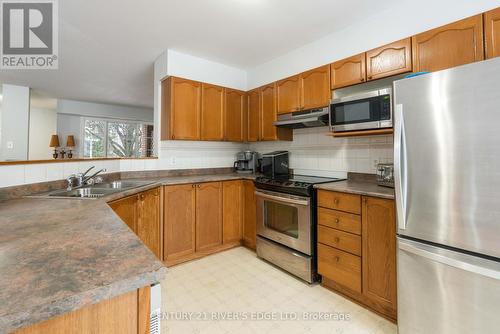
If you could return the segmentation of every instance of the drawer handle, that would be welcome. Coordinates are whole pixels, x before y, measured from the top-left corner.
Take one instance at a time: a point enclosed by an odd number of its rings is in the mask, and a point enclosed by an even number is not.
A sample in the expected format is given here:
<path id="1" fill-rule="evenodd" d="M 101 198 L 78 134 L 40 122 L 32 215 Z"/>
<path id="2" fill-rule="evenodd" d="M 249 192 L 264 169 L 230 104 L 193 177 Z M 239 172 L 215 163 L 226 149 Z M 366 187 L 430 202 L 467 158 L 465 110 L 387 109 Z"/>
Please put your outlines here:
<path id="1" fill-rule="evenodd" d="M 336 262 L 339 262 L 340 260 L 339 256 L 336 256 L 335 259 Z"/>
<path id="2" fill-rule="evenodd" d="M 339 204 L 339 199 L 337 198 L 334 199 L 334 204 L 338 204 L 337 205 Z"/>
<path id="3" fill-rule="evenodd" d="M 335 237 L 334 239 L 336 243 L 339 243 L 340 240 L 339 237 Z"/>

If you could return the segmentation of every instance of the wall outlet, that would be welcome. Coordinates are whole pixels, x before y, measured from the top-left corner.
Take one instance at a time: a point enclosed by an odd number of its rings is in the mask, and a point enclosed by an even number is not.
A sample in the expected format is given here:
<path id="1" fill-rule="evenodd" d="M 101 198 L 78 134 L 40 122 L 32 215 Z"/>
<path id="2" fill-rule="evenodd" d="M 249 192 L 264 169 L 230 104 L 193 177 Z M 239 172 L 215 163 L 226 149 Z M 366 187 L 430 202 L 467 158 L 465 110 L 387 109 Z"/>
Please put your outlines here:
<path id="1" fill-rule="evenodd" d="M 13 149 L 14 147 L 14 143 L 11 141 L 9 141 L 6 143 L 7 149 Z"/>
<path id="2" fill-rule="evenodd" d="M 373 168 L 375 168 L 376 169 L 379 162 L 379 160 L 375 159 L 373 161 Z"/>
<path id="3" fill-rule="evenodd" d="M 172 166 L 176 164 L 176 157 L 174 156 L 173 155 L 170 159 L 170 165 L 172 165 Z"/>

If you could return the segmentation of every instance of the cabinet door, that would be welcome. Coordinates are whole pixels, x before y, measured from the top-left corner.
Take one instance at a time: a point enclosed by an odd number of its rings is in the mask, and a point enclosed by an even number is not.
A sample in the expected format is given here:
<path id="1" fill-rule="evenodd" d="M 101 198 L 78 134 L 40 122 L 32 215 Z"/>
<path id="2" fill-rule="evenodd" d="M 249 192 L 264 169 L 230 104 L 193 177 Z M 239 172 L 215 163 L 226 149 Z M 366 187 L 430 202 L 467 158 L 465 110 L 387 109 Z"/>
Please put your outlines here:
<path id="1" fill-rule="evenodd" d="M 185 185 L 164 186 L 164 259 L 168 265 L 170 261 L 194 254 L 195 250 L 195 221 L 196 217 L 195 212 L 195 185 L 189 184 Z"/>
<path id="2" fill-rule="evenodd" d="M 245 94 L 244 92 L 232 89 L 225 89 L 225 128 L 224 126 L 225 134 L 225 140 L 229 141 L 233 141 L 240 142 L 244 140 L 244 127 L 243 129 L 245 110 Z"/>
<path id="3" fill-rule="evenodd" d="M 256 206 L 255 189 L 254 182 L 249 180 L 243 181 L 244 193 L 244 202 L 243 210 L 244 214 L 243 221 L 243 241 L 245 245 L 250 248 L 255 249 L 256 247 Z"/>
<path id="4" fill-rule="evenodd" d="M 398 74 L 412 71 L 411 48 L 411 38 L 407 38 L 366 52 L 366 60 L 367 80 L 373 80 L 378 79 Z"/>
<path id="5" fill-rule="evenodd" d="M 485 48 L 486 58 L 492 58 L 500 56 L 500 8 L 498 8 L 493 10 L 489 11 L 484 14 L 485 36 Z"/>
<path id="6" fill-rule="evenodd" d="M 202 83 L 201 106 L 201 140 L 207 140 L 222 141 L 224 136 L 224 127 L 223 129 L 224 121 L 224 89 L 223 87 Z"/>
<path id="7" fill-rule="evenodd" d="M 358 84 L 366 81 L 365 62 L 365 53 L 363 53 L 338 61 L 334 62 L 331 66 L 331 85 L 332 89 L 335 89 L 347 86 Z"/>
<path id="8" fill-rule="evenodd" d="M 222 186 L 220 182 L 209 182 L 209 183 L 196 184 L 196 251 L 208 250 L 213 248 L 222 244 Z"/>
<path id="9" fill-rule="evenodd" d="M 396 230 L 394 201 L 384 199 L 368 197 L 363 197 L 362 204 L 362 262 L 363 294 L 370 300 L 383 312 L 394 318 L 396 317 Z"/>
<path id="10" fill-rule="evenodd" d="M 161 131 L 163 140 L 177 139 L 194 140 L 200 139 L 200 119 L 201 83 L 195 81 L 174 77 L 170 77 L 162 82 L 162 127 Z"/>
<path id="11" fill-rule="evenodd" d="M 160 188 L 156 188 L 140 193 L 139 196 L 139 213 L 137 223 L 137 235 L 150 250 L 161 259 L 161 230 L 160 207 Z"/>
<path id="12" fill-rule="evenodd" d="M 243 204 L 243 190 L 242 181 L 238 180 L 234 181 L 229 181 L 223 182 L 223 244 L 240 242 L 242 238 L 242 226 Z"/>
<path id="13" fill-rule="evenodd" d="M 128 226 L 135 233 L 137 233 L 137 223 L 136 225 L 137 217 L 137 196 L 132 196 L 117 200 L 108 204 L 114 211 Z"/>
<path id="14" fill-rule="evenodd" d="M 440 27 L 417 35 L 412 37 L 412 51 L 414 71 L 436 71 L 453 67 L 482 60 L 484 59 L 483 40 L 483 32 L 482 15 L 477 15 L 472 17 Z"/>
<path id="15" fill-rule="evenodd" d="M 277 129 L 272 122 L 275 122 L 277 118 L 276 109 L 276 89 L 275 84 L 271 84 L 265 86 L 260 89 L 261 101 L 261 131 L 261 140 L 277 140 Z"/>
<path id="16" fill-rule="evenodd" d="M 330 103 L 331 94 L 330 87 L 330 65 L 326 65 L 321 67 L 304 72 L 300 75 L 301 97 L 301 108 L 306 110 L 309 109 L 327 107 Z"/>
<path id="17" fill-rule="evenodd" d="M 296 75 L 291 77 L 281 80 L 276 83 L 277 107 L 277 114 L 294 112 L 300 110 L 300 75 Z"/>
<path id="18" fill-rule="evenodd" d="M 248 135 L 247 138 L 249 142 L 257 142 L 260 138 L 261 127 L 260 106 L 260 93 L 259 89 L 255 89 L 250 91 L 247 96 L 248 101 L 247 131 Z"/>

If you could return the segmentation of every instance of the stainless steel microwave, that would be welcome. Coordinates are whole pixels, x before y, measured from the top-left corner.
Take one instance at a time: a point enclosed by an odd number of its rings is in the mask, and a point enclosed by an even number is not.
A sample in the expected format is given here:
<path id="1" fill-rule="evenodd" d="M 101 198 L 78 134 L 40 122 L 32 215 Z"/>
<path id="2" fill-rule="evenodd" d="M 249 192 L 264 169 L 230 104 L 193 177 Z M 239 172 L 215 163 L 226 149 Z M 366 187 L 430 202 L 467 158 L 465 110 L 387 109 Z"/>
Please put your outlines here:
<path id="1" fill-rule="evenodd" d="M 375 129 L 392 128 L 392 88 L 386 88 L 344 97 L 332 100 L 330 107 L 330 127 L 332 131 L 337 132 Z"/>

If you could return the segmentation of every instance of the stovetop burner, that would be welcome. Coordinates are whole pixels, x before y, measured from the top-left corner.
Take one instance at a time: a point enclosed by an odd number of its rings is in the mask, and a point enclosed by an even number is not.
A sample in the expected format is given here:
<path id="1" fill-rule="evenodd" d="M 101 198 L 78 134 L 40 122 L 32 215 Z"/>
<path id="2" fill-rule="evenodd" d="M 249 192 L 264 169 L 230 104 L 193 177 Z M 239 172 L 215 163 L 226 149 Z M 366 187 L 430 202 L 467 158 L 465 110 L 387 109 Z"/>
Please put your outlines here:
<path id="1" fill-rule="evenodd" d="M 265 189 L 271 191 L 282 192 L 307 196 L 310 196 L 314 185 L 317 184 L 333 182 L 345 180 L 338 178 L 331 178 L 321 177 L 302 175 L 292 175 L 294 176 L 279 178 L 269 178 L 261 176 L 256 178 L 255 183 L 257 188 Z"/>

